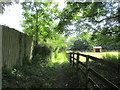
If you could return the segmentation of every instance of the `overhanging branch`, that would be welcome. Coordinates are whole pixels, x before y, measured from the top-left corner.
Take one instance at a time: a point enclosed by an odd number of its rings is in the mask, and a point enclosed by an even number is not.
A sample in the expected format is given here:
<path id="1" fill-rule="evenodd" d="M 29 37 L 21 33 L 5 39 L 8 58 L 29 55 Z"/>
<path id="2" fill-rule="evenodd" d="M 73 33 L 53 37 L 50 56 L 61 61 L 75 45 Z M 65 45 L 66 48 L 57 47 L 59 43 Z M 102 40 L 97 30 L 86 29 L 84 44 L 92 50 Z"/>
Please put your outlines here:
<path id="1" fill-rule="evenodd" d="M 119 15 L 117 15 L 115 16 L 107 17 L 99 21 L 95 20 L 95 22 L 99 23 L 105 20 L 116 19 L 114 18 L 119 18 Z"/>

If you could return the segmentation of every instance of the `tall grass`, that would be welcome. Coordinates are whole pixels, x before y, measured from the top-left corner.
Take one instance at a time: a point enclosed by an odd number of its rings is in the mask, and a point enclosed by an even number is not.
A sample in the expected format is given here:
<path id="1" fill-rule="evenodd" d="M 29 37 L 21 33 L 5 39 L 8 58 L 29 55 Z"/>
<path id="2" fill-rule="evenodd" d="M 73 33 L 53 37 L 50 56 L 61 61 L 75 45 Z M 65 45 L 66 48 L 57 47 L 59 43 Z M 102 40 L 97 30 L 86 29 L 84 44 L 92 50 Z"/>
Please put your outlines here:
<path id="1" fill-rule="evenodd" d="M 101 57 L 108 63 L 106 65 L 109 67 L 116 69 L 119 69 L 120 65 L 120 55 L 107 54 Z"/>
<path id="2" fill-rule="evenodd" d="M 120 55 L 116 55 L 110 54 L 106 53 L 108 54 L 102 56 L 103 59 L 107 61 L 115 63 L 119 63 L 120 61 Z"/>

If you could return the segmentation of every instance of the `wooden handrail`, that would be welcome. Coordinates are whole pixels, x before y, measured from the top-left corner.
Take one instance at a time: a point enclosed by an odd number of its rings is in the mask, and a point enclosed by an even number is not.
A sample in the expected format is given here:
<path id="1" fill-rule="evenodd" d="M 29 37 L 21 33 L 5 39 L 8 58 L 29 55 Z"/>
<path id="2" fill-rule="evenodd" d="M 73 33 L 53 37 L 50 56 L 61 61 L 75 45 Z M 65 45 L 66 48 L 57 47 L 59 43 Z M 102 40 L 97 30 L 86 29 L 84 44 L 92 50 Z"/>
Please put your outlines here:
<path id="1" fill-rule="evenodd" d="M 78 62 L 86 68 L 86 65 L 80 61 Z"/>
<path id="2" fill-rule="evenodd" d="M 94 81 L 90 76 L 89 79 L 89 80 L 93 87 L 98 88 L 100 88 Z"/>
<path id="3" fill-rule="evenodd" d="M 78 70 L 81 70 L 85 77 L 86 74 L 82 69 L 78 67 Z"/>
<path id="4" fill-rule="evenodd" d="M 108 63 L 104 61 L 106 60 L 101 59 L 88 55 L 78 53 L 74 52 L 76 53 L 72 52 L 67 54 L 70 54 L 70 63 L 72 63 L 73 62 L 73 65 L 77 65 L 77 69 L 81 70 L 84 75 L 86 76 L 86 87 L 88 87 L 88 83 L 91 82 L 91 84 L 95 84 L 93 86 L 97 87 L 98 89 L 99 87 L 93 80 L 89 75 L 89 73 L 90 73 L 97 77 L 100 81 L 105 82 L 103 83 L 109 87 L 119 89 L 117 86 L 105 78 L 103 77 L 98 73 L 94 70 L 89 67 L 89 59 L 91 59 L 98 62 L 103 64 L 107 64 Z M 79 55 L 80 56 L 86 57 L 86 64 L 82 63 L 79 59 Z M 78 64 L 81 64 L 85 69 L 86 67 L 86 72 L 84 72 L 79 66 L 78 68 Z M 77 58 L 74 57 L 74 55 L 77 55 Z M 74 62 L 76 59 L 77 61 L 77 63 Z"/>
<path id="5" fill-rule="evenodd" d="M 89 71 L 97 77 L 98 77 L 99 81 L 100 80 L 109 87 L 112 88 L 119 88 L 117 86 L 105 78 L 99 74 L 94 70 L 90 68 L 89 67 Z"/>
<path id="6" fill-rule="evenodd" d="M 91 59 L 96 62 L 98 62 L 102 64 L 108 65 L 108 61 L 106 61 L 103 59 L 92 56 L 83 54 L 79 53 L 80 56 L 86 57 L 89 56 L 89 59 Z M 116 63 L 116 66 L 120 66 L 120 64 Z M 78 53 L 75 52 L 74 54 L 78 54 Z M 71 55 L 73 53 L 72 51 Z M 68 54 L 70 54 L 69 52 Z M 75 60 L 76 60 L 76 59 L 75 58 Z M 111 66 L 111 68 L 112 68 L 112 67 Z"/>

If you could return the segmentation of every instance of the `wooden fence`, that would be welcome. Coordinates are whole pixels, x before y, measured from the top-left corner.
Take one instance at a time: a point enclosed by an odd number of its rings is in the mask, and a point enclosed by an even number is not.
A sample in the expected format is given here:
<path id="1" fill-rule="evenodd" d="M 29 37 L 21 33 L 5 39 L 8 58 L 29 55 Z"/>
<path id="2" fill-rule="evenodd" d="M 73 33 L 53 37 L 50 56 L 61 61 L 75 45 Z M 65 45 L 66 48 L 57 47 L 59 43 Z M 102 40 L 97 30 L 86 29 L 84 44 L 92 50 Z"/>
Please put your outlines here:
<path id="1" fill-rule="evenodd" d="M 2 27 L 0 27 L 0 90 L 2 90 L 2 51 L 1 53 L 2 49 L 2 30 L 1 32 Z"/>
<path id="2" fill-rule="evenodd" d="M 1 49 L 0 53 L 2 53 L 2 67 L 5 68 L 10 68 L 14 66 L 15 65 L 22 65 L 23 63 L 23 59 L 24 57 L 28 57 L 30 59 L 32 52 L 32 41 L 33 41 L 32 37 L 27 36 L 27 35 L 16 30 L 12 28 L 10 28 L 6 26 L 0 26 L 3 28 L 1 29 L 0 30 L 2 33 L 2 51 Z"/>
<path id="3" fill-rule="evenodd" d="M 104 85 L 110 88 L 114 88 L 119 89 L 117 86 L 105 78 L 101 75 L 91 68 L 90 69 L 89 63 L 90 59 L 97 62 L 104 64 L 108 64 L 105 62 L 104 61 L 104 60 L 98 58 L 88 55 L 78 53 L 72 52 L 68 53 L 70 56 L 70 64 L 72 64 L 72 65 L 77 67 L 77 71 L 81 70 L 80 71 L 82 72 L 86 79 L 85 82 L 86 80 L 86 88 L 88 88 L 90 82 L 92 86 L 92 87 L 96 88 L 100 88 L 98 84 L 96 83 L 95 82 L 91 76 L 90 75 L 90 74 L 94 75 L 97 79 L 104 83 Z M 82 56 L 86 58 L 86 62 L 84 63 L 80 61 L 80 56 Z M 85 68 L 85 71 L 78 65 L 81 64 L 81 66 Z"/>

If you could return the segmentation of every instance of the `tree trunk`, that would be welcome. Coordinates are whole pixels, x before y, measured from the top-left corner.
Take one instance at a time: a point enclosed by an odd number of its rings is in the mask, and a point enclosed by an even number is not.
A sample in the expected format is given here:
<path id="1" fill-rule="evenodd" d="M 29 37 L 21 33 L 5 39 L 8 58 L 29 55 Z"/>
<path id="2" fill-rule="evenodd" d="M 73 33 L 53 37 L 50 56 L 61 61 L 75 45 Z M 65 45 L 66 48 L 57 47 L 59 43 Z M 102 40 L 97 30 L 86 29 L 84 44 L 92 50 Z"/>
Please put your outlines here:
<path id="1" fill-rule="evenodd" d="M 36 32 L 35 41 L 35 45 L 38 45 L 38 39 L 39 41 L 38 34 L 39 30 L 38 25 L 38 10 L 36 6 L 36 28 L 35 26 Z"/>

